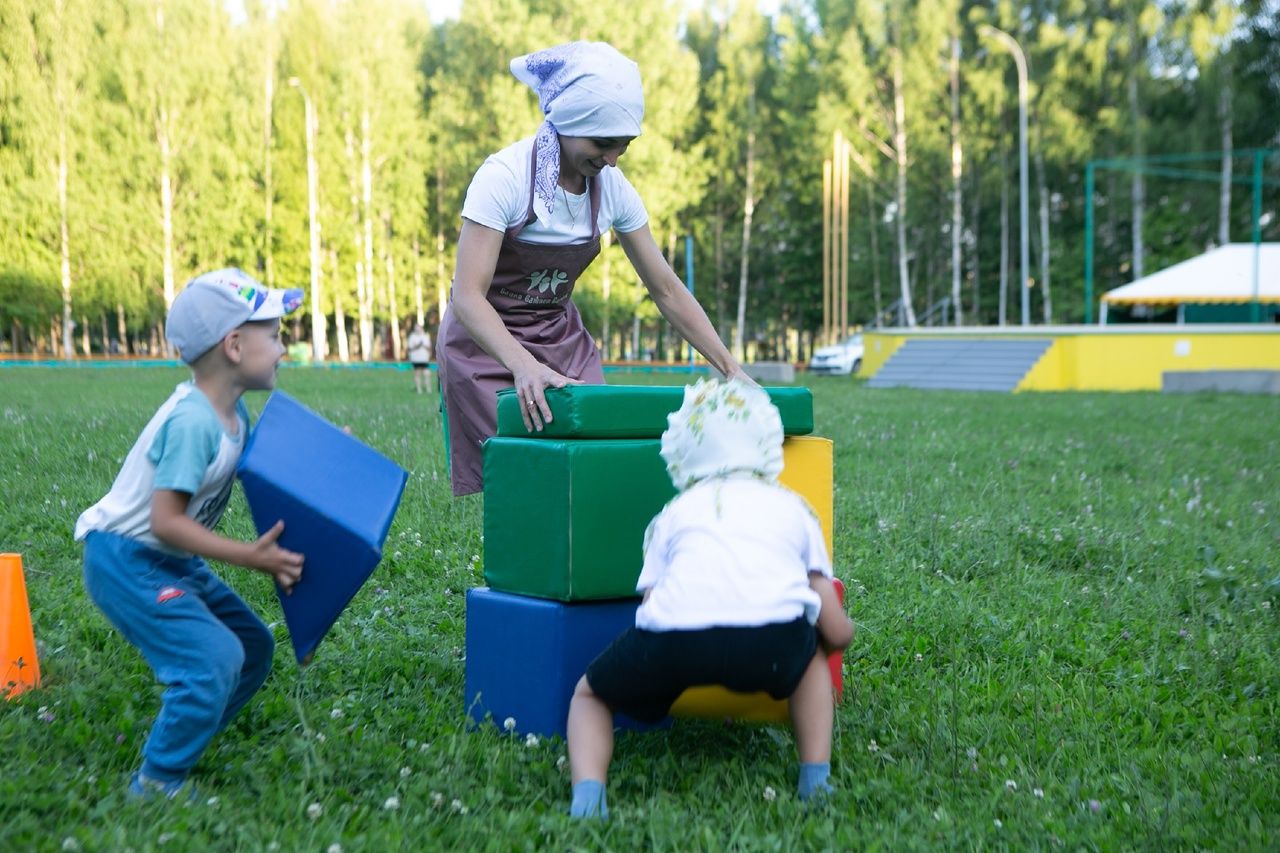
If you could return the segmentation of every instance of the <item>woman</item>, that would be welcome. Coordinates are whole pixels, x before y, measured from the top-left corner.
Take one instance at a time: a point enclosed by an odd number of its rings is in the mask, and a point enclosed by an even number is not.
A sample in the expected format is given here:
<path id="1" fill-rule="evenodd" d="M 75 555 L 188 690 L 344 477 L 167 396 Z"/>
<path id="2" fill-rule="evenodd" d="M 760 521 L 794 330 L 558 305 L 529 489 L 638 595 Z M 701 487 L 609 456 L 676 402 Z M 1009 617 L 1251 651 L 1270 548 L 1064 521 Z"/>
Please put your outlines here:
<path id="1" fill-rule="evenodd" d="M 514 386 L 520 400 L 526 429 L 540 431 L 551 414 L 544 395 L 545 388 L 604 381 L 599 353 L 570 297 L 578 278 L 600 251 L 600 233 L 613 227 L 626 254 L 664 317 L 726 377 L 746 378 L 701 309 L 666 262 L 648 227 L 648 216 L 638 195 L 616 164 L 640 130 L 644 109 L 639 67 L 605 43 L 572 42 L 511 60 L 512 74 L 536 91 L 545 119 L 537 133 L 489 157 L 475 175 L 466 195 L 450 304 L 439 329 L 437 359 L 451 448 L 451 474 L 454 495 L 469 494 L 483 489 L 481 444 L 496 431 L 496 391 Z"/>

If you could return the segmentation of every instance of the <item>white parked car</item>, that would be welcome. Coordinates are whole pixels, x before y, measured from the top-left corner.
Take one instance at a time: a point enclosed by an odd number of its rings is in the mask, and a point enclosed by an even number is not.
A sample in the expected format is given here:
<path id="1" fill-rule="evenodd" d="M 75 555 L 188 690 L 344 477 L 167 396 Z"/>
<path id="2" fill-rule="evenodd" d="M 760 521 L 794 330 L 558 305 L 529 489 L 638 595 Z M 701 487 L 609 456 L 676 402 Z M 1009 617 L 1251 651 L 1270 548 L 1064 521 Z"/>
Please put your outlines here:
<path id="1" fill-rule="evenodd" d="M 809 363 L 809 371 L 816 374 L 848 375 L 858 372 L 861 366 L 864 350 L 862 333 L 855 333 L 840 343 L 819 348 L 814 353 Z"/>

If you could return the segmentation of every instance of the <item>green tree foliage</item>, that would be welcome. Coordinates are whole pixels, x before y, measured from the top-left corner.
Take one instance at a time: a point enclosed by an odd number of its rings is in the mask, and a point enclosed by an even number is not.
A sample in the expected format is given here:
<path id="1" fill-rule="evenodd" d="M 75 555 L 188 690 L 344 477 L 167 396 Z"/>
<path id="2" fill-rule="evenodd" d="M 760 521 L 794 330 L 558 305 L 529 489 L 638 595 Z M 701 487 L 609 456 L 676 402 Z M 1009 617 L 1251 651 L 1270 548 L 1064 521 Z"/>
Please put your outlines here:
<path id="1" fill-rule="evenodd" d="M 1280 37 L 1274 0 L 1036 0 L 875 0 L 865 3 L 793 0 L 767 18 L 748 0 L 716 0 L 691 7 L 669 0 L 638 0 L 619 10 L 554 0 L 464 0 L 459 18 L 433 24 L 415 0 L 251 0 L 240 6 L 202 0 L 8 0 L 0 5 L 0 315 L 5 346 L 61 352 L 66 331 L 77 351 L 156 346 L 167 296 L 197 270 L 236 264 L 272 277 L 276 285 L 309 286 L 311 275 L 303 91 L 316 113 L 321 299 L 331 355 L 381 356 L 419 309 L 434 323 L 448 286 L 463 194 L 485 156 L 537 130 L 537 98 L 507 70 L 512 57 L 571 39 L 607 40 L 640 63 L 646 87 L 646 127 L 621 164 L 646 203 L 654 236 L 682 275 L 685 235 L 693 237 L 698 296 L 727 342 L 739 331 L 749 346 L 774 357 L 802 358 L 822 324 L 822 165 L 837 130 L 852 142 L 849 237 L 850 317 L 864 323 L 897 298 L 902 270 L 919 313 L 950 292 L 952 219 L 950 41 L 960 37 L 961 275 L 965 322 L 996 322 L 1001 268 L 1017 277 L 1017 93 L 1010 54 L 979 34 L 985 23 L 1009 32 L 1024 49 L 1030 66 L 1033 317 L 1040 320 L 1046 258 L 1055 321 L 1082 319 L 1083 169 L 1089 159 L 1274 146 L 1280 138 Z M 1095 199 L 1097 287 L 1101 291 L 1131 279 L 1139 246 L 1147 272 L 1251 232 L 1248 159 L 1204 162 L 1202 182 L 1100 171 Z M 589 324 L 615 356 L 660 346 L 674 354 L 674 343 L 617 245 L 607 245 L 576 297 Z M 1274 157 L 1267 162 L 1264 240 L 1280 237 Z M 310 303 L 289 332 L 308 338 Z M 905 146 L 904 181 L 898 186 L 897 145 Z M 747 295 L 738 329 L 738 293 Z"/>

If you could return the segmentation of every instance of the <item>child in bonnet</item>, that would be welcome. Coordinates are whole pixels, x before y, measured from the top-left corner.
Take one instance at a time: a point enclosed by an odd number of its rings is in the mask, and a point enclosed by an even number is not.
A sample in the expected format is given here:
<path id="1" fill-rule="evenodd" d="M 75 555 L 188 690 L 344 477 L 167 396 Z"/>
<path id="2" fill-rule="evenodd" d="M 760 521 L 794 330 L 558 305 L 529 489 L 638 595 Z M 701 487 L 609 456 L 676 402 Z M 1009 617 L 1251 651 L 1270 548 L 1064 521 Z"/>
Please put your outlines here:
<path id="1" fill-rule="evenodd" d="M 776 482 L 783 465 L 781 416 L 761 388 L 741 381 L 702 380 L 686 389 L 682 407 L 670 415 L 660 450 L 678 494 L 652 521 L 645 534 L 643 567 L 636 589 L 644 595 L 635 623 L 594 660 L 576 686 L 568 717 L 568 748 L 574 789 L 570 815 L 608 817 L 605 784 L 613 747 L 613 713 L 620 712 L 642 721 L 659 721 L 686 688 L 715 683 L 739 692 L 767 691 L 773 698 L 788 698 L 800 763 L 798 794 L 803 801 L 828 795 L 834 702 L 826 655 L 849 646 L 855 630 L 838 599 L 823 535 L 815 515 L 802 498 Z"/>

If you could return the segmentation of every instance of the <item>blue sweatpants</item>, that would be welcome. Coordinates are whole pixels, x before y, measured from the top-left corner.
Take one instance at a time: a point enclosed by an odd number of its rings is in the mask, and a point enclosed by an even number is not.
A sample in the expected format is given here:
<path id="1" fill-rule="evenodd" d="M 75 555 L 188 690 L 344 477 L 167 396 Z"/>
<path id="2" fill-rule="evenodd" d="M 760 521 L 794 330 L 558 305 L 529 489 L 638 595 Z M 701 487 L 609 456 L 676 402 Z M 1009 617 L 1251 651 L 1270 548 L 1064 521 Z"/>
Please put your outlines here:
<path id="1" fill-rule="evenodd" d="M 271 633 L 249 607 L 211 571 L 202 558 L 175 558 L 135 540 L 110 533 L 92 532 L 86 537 L 84 579 L 89 596 L 119 632 L 141 651 L 160 682 L 166 685 L 159 714 L 143 748 L 142 774 L 161 781 L 179 781 L 186 777 L 216 733 L 220 732 L 266 680 L 272 661 L 275 643 Z"/>

